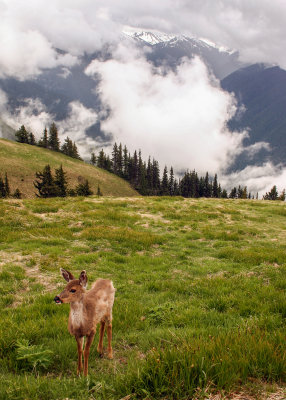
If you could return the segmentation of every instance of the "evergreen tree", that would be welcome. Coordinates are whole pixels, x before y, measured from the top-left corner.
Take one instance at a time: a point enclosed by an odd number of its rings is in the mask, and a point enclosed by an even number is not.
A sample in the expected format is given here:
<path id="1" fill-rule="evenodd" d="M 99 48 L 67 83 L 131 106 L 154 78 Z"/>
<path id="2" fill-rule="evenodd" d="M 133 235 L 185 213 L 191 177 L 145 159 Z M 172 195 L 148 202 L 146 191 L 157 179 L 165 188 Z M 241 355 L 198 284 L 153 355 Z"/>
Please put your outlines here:
<path id="1" fill-rule="evenodd" d="M 3 180 L 1 176 L 0 177 L 0 198 L 5 198 L 6 196 L 5 182 Z"/>
<path id="2" fill-rule="evenodd" d="M 116 141 L 113 146 L 112 155 L 112 164 L 113 172 L 118 175 L 118 147 Z"/>
<path id="3" fill-rule="evenodd" d="M 54 179 L 52 175 L 51 169 L 49 165 L 45 165 L 43 172 L 36 172 L 36 176 L 37 180 L 34 181 L 34 186 L 38 191 L 39 192 L 35 195 L 38 197 L 48 198 L 57 196 L 58 192 L 58 189 L 54 182 Z"/>
<path id="4" fill-rule="evenodd" d="M 217 178 L 217 174 L 215 174 L 215 175 L 212 187 L 212 197 L 217 198 L 219 197 L 219 190 Z"/>
<path id="5" fill-rule="evenodd" d="M 274 185 L 270 191 L 271 192 L 266 193 L 263 197 L 264 200 L 278 200 L 278 194 L 276 185 Z"/>
<path id="6" fill-rule="evenodd" d="M 61 152 L 66 155 L 70 157 L 73 157 L 73 143 L 71 139 L 67 136 L 64 141 L 63 145 L 61 147 Z"/>
<path id="7" fill-rule="evenodd" d="M 67 183 L 66 172 L 63 171 L 62 165 L 57 169 L 55 171 L 55 177 L 54 184 L 56 185 L 57 189 L 57 195 L 60 197 L 66 197 L 67 195 Z"/>
<path id="8" fill-rule="evenodd" d="M 94 152 L 92 152 L 91 155 L 90 163 L 93 165 L 96 165 L 96 157 Z"/>
<path id="9" fill-rule="evenodd" d="M 13 195 L 11 196 L 16 199 L 21 199 L 22 195 L 19 189 L 17 187 Z"/>
<path id="10" fill-rule="evenodd" d="M 146 174 L 147 186 L 147 193 L 148 195 L 152 195 L 153 193 L 153 169 L 150 156 L 149 155 L 148 161 Z"/>
<path id="11" fill-rule="evenodd" d="M 124 146 L 123 153 L 123 175 L 124 179 L 130 180 L 129 171 L 128 167 L 129 165 L 130 160 L 129 159 L 128 151 L 126 146 Z"/>
<path id="12" fill-rule="evenodd" d="M 102 148 L 97 158 L 97 167 L 104 169 L 105 165 L 105 154 Z"/>
<path id="13" fill-rule="evenodd" d="M 34 135 L 31 131 L 28 135 L 28 143 L 31 145 L 36 145 L 36 140 Z"/>
<path id="14" fill-rule="evenodd" d="M 58 136 L 58 130 L 56 125 L 54 122 L 50 125 L 49 132 L 48 145 L 51 150 L 58 151 L 60 150 L 60 142 Z"/>
<path id="15" fill-rule="evenodd" d="M 211 197 L 212 190 L 212 186 L 209 181 L 209 175 L 207 171 L 205 178 L 204 185 L 204 197 L 208 197 L 207 198 Z"/>
<path id="16" fill-rule="evenodd" d="M 6 171 L 5 176 L 4 185 L 6 197 L 9 197 L 10 195 L 10 188 L 8 178 L 7 173 Z"/>
<path id="17" fill-rule="evenodd" d="M 43 132 L 43 135 L 39 142 L 39 146 L 44 148 L 48 148 L 48 133 L 46 127 L 45 128 Z"/>
<path id="18" fill-rule="evenodd" d="M 224 189 L 223 189 L 221 194 L 221 198 L 227 198 L 228 196 L 227 191 Z"/>
<path id="19" fill-rule="evenodd" d="M 174 196 L 174 174 L 173 167 L 171 167 L 170 170 L 170 175 L 168 188 L 169 194 L 170 196 Z"/>
<path id="20" fill-rule="evenodd" d="M 88 180 L 83 181 L 85 182 L 79 184 L 76 188 L 76 192 L 78 196 L 88 196 L 93 194 L 93 193 L 90 188 L 90 186 Z"/>
<path id="21" fill-rule="evenodd" d="M 160 193 L 160 170 L 158 160 L 157 162 L 154 158 L 153 160 L 152 167 L 153 189 L 152 192 L 153 195 L 159 195 Z"/>
<path id="22" fill-rule="evenodd" d="M 235 186 L 231 191 L 229 195 L 229 199 L 230 198 L 234 199 L 237 198 L 237 189 Z"/>
<path id="23" fill-rule="evenodd" d="M 284 201 L 285 201 L 286 196 L 285 191 L 285 190 L 284 188 L 279 197 L 279 200 Z"/>
<path id="24" fill-rule="evenodd" d="M 99 186 L 98 184 L 97 192 L 97 196 L 103 196 L 103 195 Z"/>
<path id="25" fill-rule="evenodd" d="M 15 136 L 17 141 L 21 143 L 29 143 L 29 138 L 28 133 L 24 125 L 22 125 L 19 130 L 16 131 Z"/>
<path id="26" fill-rule="evenodd" d="M 165 196 L 169 195 L 169 184 L 168 173 L 167 166 L 164 167 L 163 173 L 160 190 L 161 195 Z"/>
<path id="27" fill-rule="evenodd" d="M 73 142 L 72 155 L 70 156 L 76 159 L 82 160 L 80 156 L 75 142 Z"/>

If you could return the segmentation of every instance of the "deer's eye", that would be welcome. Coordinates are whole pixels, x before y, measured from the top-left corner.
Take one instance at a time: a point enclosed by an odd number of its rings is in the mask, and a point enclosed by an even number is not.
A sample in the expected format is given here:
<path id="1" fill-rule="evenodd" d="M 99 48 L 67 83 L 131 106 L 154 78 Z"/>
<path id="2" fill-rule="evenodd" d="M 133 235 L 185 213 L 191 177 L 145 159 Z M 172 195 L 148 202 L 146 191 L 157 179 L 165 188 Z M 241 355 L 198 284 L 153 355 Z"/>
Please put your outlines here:
<path id="1" fill-rule="evenodd" d="M 71 289 L 70 292 L 75 293 L 77 291 L 75 289 Z"/>

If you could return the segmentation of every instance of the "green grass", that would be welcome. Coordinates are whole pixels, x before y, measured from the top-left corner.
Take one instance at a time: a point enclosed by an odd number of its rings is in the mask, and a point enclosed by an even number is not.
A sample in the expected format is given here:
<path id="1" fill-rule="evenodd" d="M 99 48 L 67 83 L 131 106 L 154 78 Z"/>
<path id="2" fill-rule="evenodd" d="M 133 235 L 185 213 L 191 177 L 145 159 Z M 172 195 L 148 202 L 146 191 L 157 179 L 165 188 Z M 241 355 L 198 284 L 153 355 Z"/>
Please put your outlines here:
<path id="1" fill-rule="evenodd" d="M 84 179 L 88 179 L 92 191 L 95 195 L 99 184 L 103 196 L 136 196 L 138 194 L 127 182 L 113 174 L 98 168 L 79 160 L 68 157 L 63 154 L 35 146 L 14 142 L 0 138 L 0 174 L 3 178 L 7 171 L 11 191 L 12 195 L 17 187 L 25 198 L 31 198 L 35 197 L 36 190 L 33 184 L 36 178 L 35 173 L 43 170 L 44 166 L 48 164 L 52 167 L 52 172 L 62 164 L 64 170 L 67 174 L 68 184 L 70 188 L 74 188 Z M 35 206 L 34 212 L 44 213 L 53 212 L 51 209 L 57 211 L 57 202 L 52 205 L 46 205 L 45 202 L 41 202 Z"/>
<path id="2" fill-rule="evenodd" d="M 258 201 L 168 198 L 138 198 L 130 199 L 92 198 L 4 200 L 0 201 L 0 290 L 1 294 L 0 345 L 0 360 L 1 399 L 58 399 L 119 399 L 129 395 L 134 399 L 178 399 L 204 398 L 206 393 L 219 391 L 230 392 L 247 386 L 252 382 L 275 384 L 284 387 L 286 375 L 285 319 L 286 315 L 286 207 L 284 203 Z M 67 331 L 68 305 L 57 306 L 52 299 L 66 285 L 59 273 L 59 267 L 69 269 L 77 275 L 83 269 L 87 270 L 89 283 L 100 277 L 112 279 L 117 290 L 114 308 L 113 334 L 114 360 L 99 359 L 94 343 L 90 357 L 89 379 L 76 377 L 76 342 Z M 23 349 L 19 360 L 19 342 Z"/>

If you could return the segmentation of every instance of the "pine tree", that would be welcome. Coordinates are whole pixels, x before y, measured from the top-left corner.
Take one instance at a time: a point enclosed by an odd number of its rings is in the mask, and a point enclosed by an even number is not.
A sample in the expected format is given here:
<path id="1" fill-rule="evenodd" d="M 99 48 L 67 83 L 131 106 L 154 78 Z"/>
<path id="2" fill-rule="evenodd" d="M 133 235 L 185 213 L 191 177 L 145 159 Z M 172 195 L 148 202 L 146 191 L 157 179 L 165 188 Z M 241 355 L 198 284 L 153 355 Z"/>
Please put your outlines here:
<path id="1" fill-rule="evenodd" d="M 92 165 L 96 165 L 96 157 L 94 152 L 92 152 L 91 155 L 90 162 Z"/>
<path id="2" fill-rule="evenodd" d="M 51 150 L 58 151 L 60 150 L 60 142 L 58 136 L 58 130 L 56 125 L 54 122 L 50 125 L 49 132 L 48 145 Z"/>
<path id="3" fill-rule="evenodd" d="M 36 172 L 36 176 L 37 180 L 34 181 L 34 186 L 38 191 L 39 192 L 35 195 L 38 197 L 48 198 L 57 196 L 58 192 L 58 189 L 54 182 L 54 179 L 52 175 L 51 169 L 49 165 L 45 165 L 43 172 Z"/>
<path id="4" fill-rule="evenodd" d="M 6 196 L 5 182 L 3 180 L 1 176 L 0 177 L 0 198 L 5 198 Z"/>
<path id="5" fill-rule="evenodd" d="M 28 133 L 24 125 L 22 125 L 19 130 L 16 131 L 15 136 L 17 141 L 21 143 L 29 143 L 29 138 Z"/>
<path id="6" fill-rule="evenodd" d="M 169 190 L 169 194 L 170 196 L 174 196 L 174 176 L 173 167 L 171 167 L 170 170 L 169 186 L 168 188 Z"/>
<path id="7" fill-rule="evenodd" d="M 97 158 L 97 167 L 98 167 L 103 169 L 105 164 L 105 154 L 102 148 Z"/>
<path id="8" fill-rule="evenodd" d="M 169 195 L 169 184 L 168 173 L 167 166 L 165 166 L 163 171 L 163 175 L 162 178 L 160 191 L 161 195 L 165 196 Z"/>
<path id="9" fill-rule="evenodd" d="M 285 190 L 284 188 L 279 197 L 279 200 L 284 201 L 285 201 L 286 196 L 285 191 Z"/>
<path id="10" fill-rule="evenodd" d="M 146 176 L 147 182 L 147 193 L 148 195 L 152 195 L 153 193 L 153 169 L 150 156 L 149 155 L 147 166 Z"/>
<path id="11" fill-rule="evenodd" d="M 128 165 L 129 167 L 129 158 L 128 151 L 126 146 L 124 146 L 123 153 L 123 175 L 124 179 L 129 180 L 130 180 Z"/>
<path id="12" fill-rule="evenodd" d="M 76 159 L 82 160 L 80 156 L 75 142 L 73 142 L 72 153 L 71 157 L 75 158 Z"/>
<path id="13" fill-rule="evenodd" d="M 112 155 L 112 165 L 113 173 L 118 175 L 118 147 L 116 141 L 113 146 Z"/>
<path id="14" fill-rule="evenodd" d="M 10 195 L 10 188 L 8 179 L 7 172 L 5 174 L 4 186 L 5 188 L 6 197 L 9 197 Z"/>
<path id="15" fill-rule="evenodd" d="M 278 200 L 278 194 L 276 185 L 274 185 L 270 191 L 271 192 L 266 193 L 263 197 L 264 200 Z"/>
<path id="16" fill-rule="evenodd" d="M 154 158 L 153 160 L 152 167 L 153 186 L 153 195 L 159 195 L 160 191 L 160 170 L 158 160 L 157 162 Z"/>
<path id="17" fill-rule="evenodd" d="M 212 187 L 209 181 L 209 175 L 207 171 L 205 178 L 204 187 L 204 197 L 208 197 L 207 198 L 211 197 L 212 189 Z"/>
<path id="18" fill-rule="evenodd" d="M 231 191 L 229 195 L 229 199 L 230 198 L 234 199 L 237 198 L 237 189 L 235 186 Z"/>
<path id="19" fill-rule="evenodd" d="M 44 148 L 48 148 L 48 133 L 46 127 L 45 128 L 43 132 L 43 135 L 39 142 L 39 146 Z"/>
<path id="20" fill-rule="evenodd" d="M 221 194 L 221 198 L 227 198 L 228 196 L 227 191 L 224 189 L 223 189 Z"/>
<path id="21" fill-rule="evenodd" d="M 61 147 L 61 152 L 66 155 L 70 157 L 73 157 L 73 143 L 71 139 L 67 136 L 64 141 L 63 145 Z"/>
<path id="22" fill-rule="evenodd" d="M 77 195 L 80 196 L 88 196 L 93 194 L 93 193 L 90 188 L 90 186 L 88 180 L 83 181 L 85 182 L 79 184 L 76 188 Z"/>
<path id="23" fill-rule="evenodd" d="M 19 189 L 17 187 L 15 191 L 12 196 L 12 197 L 16 199 L 21 199 L 22 195 Z"/>
<path id="24" fill-rule="evenodd" d="M 56 185 L 57 189 L 57 195 L 60 197 L 66 197 L 68 188 L 67 187 L 67 183 L 66 172 L 63 171 L 62 165 L 57 169 L 55 169 L 55 177 L 54 184 Z"/>
<path id="25" fill-rule="evenodd" d="M 215 175 L 212 187 L 212 197 L 217 198 L 219 197 L 219 190 L 217 178 L 217 174 L 215 174 Z"/>
<path id="26" fill-rule="evenodd" d="M 97 196 L 103 196 L 103 195 L 99 186 L 98 184 L 97 192 Z"/>
<path id="27" fill-rule="evenodd" d="M 28 143 L 31 145 L 36 145 L 36 140 L 34 135 L 31 131 L 28 135 Z"/>

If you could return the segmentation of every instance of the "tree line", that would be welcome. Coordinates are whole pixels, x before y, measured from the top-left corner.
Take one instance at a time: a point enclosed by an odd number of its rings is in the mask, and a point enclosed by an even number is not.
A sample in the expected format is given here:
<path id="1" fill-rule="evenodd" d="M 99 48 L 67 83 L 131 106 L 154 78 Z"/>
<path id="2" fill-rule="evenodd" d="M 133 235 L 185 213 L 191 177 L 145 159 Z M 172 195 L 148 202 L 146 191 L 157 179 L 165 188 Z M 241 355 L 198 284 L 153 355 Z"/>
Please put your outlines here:
<path id="1" fill-rule="evenodd" d="M 81 160 L 77 147 L 75 142 L 74 142 L 67 136 L 62 146 L 58 136 L 58 129 L 54 121 L 49 127 L 49 131 L 45 126 L 42 136 L 39 141 L 36 140 L 35 135 L 31 132 L 27 131 L 24 125 L 23 125 L 16 131 L 15 136 L 17 141 L 21 143 L 25 143 L 27 144 L 34 145 L 45 148 L 55 151 L 60 152 L 70 157 L 75 158 Z"/>
<path id="2" fill-rule="evenodd" d="M 165 166 L 161 178 L 159 162 L 149 156 L 147 162 L 142 159 L 141 151 L 135 150 L 132 155 L 125 145 L 115 143 L 110 157 L 102 148 L 98 154 L 92 151 L 90 160 L 91 164 L 111 172 L 128 181 L 141 195 L 154 196 L 182 196 L 188 198 L 197 198 L 202 197 L 211 198 L 254 199 L 254 195 L 248 191 L 246 186 L 242 187 L 240 186 L 232 188 L 229 193 L 221 187 L 216 173 L 212 178 L 207 171 L 205 176 L 199 176 L 195 170 L 191 171 L 186 171 L 182 174 L 180 179 L 175 178 L 173 166 L 169 169 Z M 275 185 L 271 190 L 262 197 L 266 200 L 285 200 L 285 189 L 279 196 Z M 258 199 L 258 192 L 255 198 Z"/>

